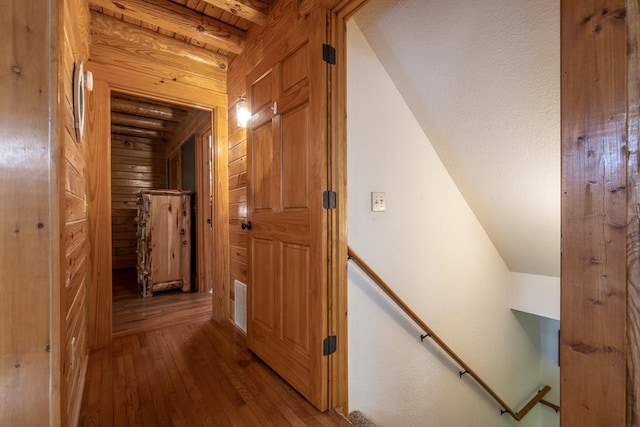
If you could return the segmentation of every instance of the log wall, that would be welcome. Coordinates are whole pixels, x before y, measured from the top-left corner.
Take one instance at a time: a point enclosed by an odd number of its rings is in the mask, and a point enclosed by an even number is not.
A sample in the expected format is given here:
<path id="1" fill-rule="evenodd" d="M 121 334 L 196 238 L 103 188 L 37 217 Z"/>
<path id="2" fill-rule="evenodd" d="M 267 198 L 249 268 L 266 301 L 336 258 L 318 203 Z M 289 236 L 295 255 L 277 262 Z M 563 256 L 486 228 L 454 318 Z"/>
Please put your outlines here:
<path id="1" fill-rule="evenodd" d="M 61 186 L 64 190 L 64 207 L 62 211 L 64 226 L 64 239 L 61 246 L 61 255 L 63 259 L 61 276 L 66 288 L 61 298 L 64 317 L 60 322 L 65 345 L 61 362 L 64 382 L 62 400 L 70 425 L 77 424 L 88 360 L 87 341 L 87 312 L 86 299 L 88 283 L 89 250 L 88 231 L 86 163 L 87 145 L 93 143 L 85 136 L 81 142 L 76 137 L 74 122 L 73 97 L 73 76 L 74 64 L 81 60 L 86 61 L 88 57 L 88 6 L 83 0 L 66 0 L 62 2 L 63 42 L 60 46 L 60 99 L 62 103 L 60 110 L 61 129 L 60 140 L 64 154 L 61 158 Z M 89 97 L 92 93 L 86 92 L 85 96 Z"/>
<path id="2" fill-rule="evenodd" d="M 112 224 L 112 269 L 135 268 L 137 260 L 136 249 L 137 242 L 136 231 L 137 194 L 142 189 L 162 189 L 167 188 L 166 160 L 165 145 L 151 139 L 112 134 L 111 143 L 111 156 Z"/>
<path id="3" fill-rule="evenodd" d="M 90 234 L 92 255 L 91 280 L 92 285 L 88 293 L 89 332 L 90 348 L 102 348 L 111 342 L 111 283 L 112 279 L 111 218 L 111 164 L 110 97 L 112 91 L 213 111 L 216 123 L 227 121 L 226 68 L 226 57 L 207 52 L 176 40 L 107 16 L 92 12 L 90 29 L 91 35 L 91 60 L 89 67 L 95 74 L 96 88 L 88 103 L 89 117 L 92 121 L 90 131 L 96 143 L 91 148 L 88 165 L 89 177 L 89 192 Z M 228 221 L 226 214 L 226 193 L 217 192 L 215 202 L 224 211 L 218 211 L 221 223 L 214 217 L 214 242 L 218 242 L 216 248 L 215 286 L 224 287 L 228 273 L 228 265 L 226 241 Z M 214 130 L 216 142 L 224 153 L 217 153 L 216 160 L 226 163 L 226 128 L 218 127 Z M 226 169 L 222 172 L 217 165 L 214 182 L 227 186 Z"/>

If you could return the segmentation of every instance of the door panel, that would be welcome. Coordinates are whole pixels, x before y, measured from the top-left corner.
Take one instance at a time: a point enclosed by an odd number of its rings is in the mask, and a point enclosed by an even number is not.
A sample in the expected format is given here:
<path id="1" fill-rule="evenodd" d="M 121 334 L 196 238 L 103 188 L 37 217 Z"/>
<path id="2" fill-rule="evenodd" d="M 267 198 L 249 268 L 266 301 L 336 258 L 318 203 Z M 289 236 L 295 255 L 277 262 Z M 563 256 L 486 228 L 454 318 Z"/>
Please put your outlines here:
<path id="1" fill-rule="evenodd" d="M 248 182 L 248 218 L 251 222 L 249 253 L 248 316 L 248 342 L 251 349 L 320 410 L 328 409 L 328 362 L 323 353 L 323 341 L 328 331 L 327 289 L 328 265 L 327 214 L 322 205 L 322 194 L 327 188 L 327 66 L 322 60 L 322 43 L 326 20 L 323 10 L 317 9 L 282 41 L 282 49 L 273 49 L 278 55 L 267 58 L 248 75 L 248 95 L 253 113 L 247 134 Z"/>
<path id="2" fill-rule="evenodd" d="M 252 316 L 252 320 L 260 323 L 260 329 L 269 334 L 274 333 L 278 328 L 276 311 L 274 309 L 279 305 L 277 300 L 279 296 L 279 292 L 273 292 L 277 285 L 277 281 L 275 265 L 275 257 L 274 242 L 270 240 L 260 239 L 253 239 L 251 250 L 253 257 L 255 274 L 262 279 L 253 283 Z"/>
<path id="3" fill-rule="evenodd" d="M 250 173 L 254 190 L 253 203 L 253 209 L 256 211 L 272 211 L 277 201 L 274 201 L 272 195 L 272 188 L 277 184 L 273 176 L 277 172 L 273 170 L 274 154 L 273 156 L 274 148 L 273 132 L 271 123 L 269 122 L 252 131 L 252 145 L 254 161 L 251 165 Z"/>
<path id="4" fill-rule="evenodd" d="M 286 243 L 283 249 L 283 289 L 282 296 L 286 299 L 283 304 L 283 339 L 287 341 L 297 353 L 304 355 L 310 353 L 309 338 L 309 281 L 308 275 L 310 262 L 309 255 L 310 251 L 308 246 L 297 245 Z"/>
<path id="5" fill-rule="evenodd" d="M 308 104 L 305 105 L 283 116 L 281 121 L 282 143 L 282 183 L 283 205 L 284 210 L 296 208 L 308 208 L 308 172 L 308 146 L 299 142 L 306 141 L 308 137 L 307 133 L 309 129 L 308 112 Z"/>

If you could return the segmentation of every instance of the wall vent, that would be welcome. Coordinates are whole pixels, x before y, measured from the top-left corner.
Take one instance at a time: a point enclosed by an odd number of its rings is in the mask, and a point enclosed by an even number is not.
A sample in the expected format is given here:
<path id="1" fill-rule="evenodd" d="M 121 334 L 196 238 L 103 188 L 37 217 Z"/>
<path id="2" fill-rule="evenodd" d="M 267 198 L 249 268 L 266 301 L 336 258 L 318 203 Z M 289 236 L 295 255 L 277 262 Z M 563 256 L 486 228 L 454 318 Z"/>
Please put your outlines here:
<path id="1" fill-rule="evenodd" d="M 235 313 L 234 317 L 235 325 L 245 333 L 247 332 L 247 297 L 246 299 L 247 289 L 246 284 L 243 283 L 237 280 L 234 280 L 234 296 L 235 294 L 234 303 Z"/>

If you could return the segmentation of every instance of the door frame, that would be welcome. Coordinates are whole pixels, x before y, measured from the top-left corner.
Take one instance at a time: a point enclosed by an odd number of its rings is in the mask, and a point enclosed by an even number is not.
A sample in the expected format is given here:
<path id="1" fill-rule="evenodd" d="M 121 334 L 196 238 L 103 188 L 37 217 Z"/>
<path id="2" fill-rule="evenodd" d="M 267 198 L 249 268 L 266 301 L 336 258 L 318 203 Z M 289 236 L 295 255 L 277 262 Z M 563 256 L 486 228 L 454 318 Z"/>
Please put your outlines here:
<path id="1" fill-rule="evenodd" d="M 228 308 L 226 292 L 229 267 L 228 230 L 228 179 L 227 162 L 228 156 L 227 125 L 227 94 L 195 88 L 179 82 L 166 81 L 160 86 L 153 78 L 141 73 L 127 71 L 108 65 L 90 62 L 87 68 L 94 74 L 94 90 L 87 99 L 87 133 L 88 153 L 87 166 L 90 257 L 90 276 L 87 299 L 88 311 L 88 345 L 91 350 L 106 347 L 111 343 L 112 337 L 111 184 L 111 165 L 110 98 L 113 91 L 210 111 L 213 134 L 213 175 L 214 210 L 217 214 L 213 219 L 214 258 L 213 263 L 213 318 L 219 321 L 228 317 Z"/>
<path id="2" fill-rule="evenodd" d="M 199 195 L 196 198 L 196 245 L 197 292 L 206 292 L 213 289 L 212 273 L 216 255 L 213 249 L 213 226 L 215 219 L 213 175 L 214 148 L 213 129 L 212 122 L 205 125 L 199 126 L 194 129 L 195 141 L 195 169 L 196 191 Z M 211 171 L 211 175 L 207 176 L 207 171 Z M 211 134 L 211 142 L 208 141 Z"/>
<path id="3" fill-rule="evenodd" d="M 330 406 L 345 415 L 349 413 L 348 400 L 348 274 L 347 183 L 347 21 L 370 0 L 322 0 L 329 9 L 328 43 L 336 49 L 336 65 L 329 68 L 329 118 L 329 159 L 330 164 L 329 187 L 336 191 L 337 205 L 329 217 L 329 250 L 332 261 L 329 275 L 330 329 L 338 338 L 337 351 L 329 361 L 330 388 L 329 392 Z"/>

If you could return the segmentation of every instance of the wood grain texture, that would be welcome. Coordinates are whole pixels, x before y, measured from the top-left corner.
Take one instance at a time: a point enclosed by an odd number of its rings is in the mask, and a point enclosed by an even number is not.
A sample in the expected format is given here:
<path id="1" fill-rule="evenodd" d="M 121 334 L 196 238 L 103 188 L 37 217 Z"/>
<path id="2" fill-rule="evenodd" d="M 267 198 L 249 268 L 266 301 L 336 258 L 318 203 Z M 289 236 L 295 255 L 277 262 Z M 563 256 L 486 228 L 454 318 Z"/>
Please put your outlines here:
<path id="1" fill-rule="evenodd" d="M 327 187 L 326 93 L 327 71 L 320 54 L 326 22 L 323 10 L 315 9 L 303 19 L 297 20 L 297 9 L 293 7 L 288 32 L 279 34 L 279 46 L 269 46 L 262 61 L 247 74 L 247 98 L 252 106 L 252 119 L 247 131 L 248 187 L 247 196 L 248 218 L 253 224 L 250 234 L 247 294 L 247 325 L 249 347 L 320 410 L 328 409 L 328 359 L 320 350 L 327 332 L 327 210 L 323 209 L 320 195 Z M 243 191 L 231 190 L 229 202 L 241 202 Z M 277 110 L 271 107 L 277 103 Z"/>
<path id="2" fill-rule="evenodd" d="M 112 112 L 123 113 L 157 119 L 159 120 L 181 122 L 184 118 L 184 117 L 181 111 L 177 111 L 176 109 L 138 100 L 118 98 L 112 98 L 111 107 Z"/>
<path id="3" fill-rule="evenodd" d="M 141 190 L 137 205 L 137 262 L 138 280 L 141 285 L 141 294 L 146 297 L 152 297 L 154 292 L 176 288 L 181 288 L 183 292 L 189 292 L 191 288 L 190 258 L 191 254 L 191 196 L 190 191 L 169 190 Z"/>
<path id="4" fill-rule="evenodd" d="M 0 147 L 0 196 L 3 202 L 0 207 L 0 221 L 3 231 L 0 246 L 0 364 L 0 425 L 48 425 L 51 408 L 60 419 L 67 410 L 60 398 L 49 394 L 50 383 L 54 386 L 54 392 L 61 393 L 64 380 L 60 365 L 63 342 L 60 306 L 60 277 L 59 266 L 60 232 L 59 190 L 56 186 L 60 170 L 57 129 L 59 109 L 57 102 L 58 88 L 55 84 L 58 67 L 57 53 L 49 45 L 50 36 L 56 41 L 59 27 L 57 2 L 25 2 L 2 2 L 3 12 L 0 17 L 0 34 L 4 42 L 0 48 L 0 128 L 2 132 Z M 56 344 L 55 366 L 50 366 L 50 344 Z M 57 319 L 53 330 L 49 320 L 55 312 Z M 52 314 L 51 303 L 58 305 Z M 51 128 L 49 122 L 50 114 L 53 121 Z M 52 265 L 55 276 L 51 276 Z"/>
<path id="5" fill-rule="evenodd" d="M 96 76 L 94 83 L 94 90 L 88 100 L 87 107 L 88 139 L 94 143 L 88 145 L 87 172 L 89 188 L 89 236 L 91 247 L 91 263 L 90 286 L 88 290 L 88 341 L 90 350 L 105 347 L 110 342 L 112 333 L 111 310 L 112 255 L 111 192 L 110 102 L 111 91 L 107 83 Z"/>
<path id="6" fill-rule="evenodd" d="M 595 0 L 589 1 L 563 0 L 561 4 L 562 84 L 562 216 L 561 321 L 561 424 L 568 426 L 626 426 L 626 372 L 625 335 L 627 318 L 626 241 L 627 212 L 626 207 L 626 167 L 627 161 L 626 138 L 627 55 L 626 12 L 624 5 L 612 0 Z"/>
<path id="7" fill-rule="evenodd" d="M 301 426 L 348 427 L 350 423 L 334 413 L 320 413 L 246 348 L 245 337 L 226 322 L 203 321 L 167 327 L 116 338 L 111 347 L 92 353 L 79 426 L 215 426 L 262 427 Z"/>
<path id="8" fill-rule="evenodd" d="M 114 39 L 120 39 L 130 46 L 137 46 L 138 51 L 143 51 L 163 62 L 173 63 L 182 61 L 208 67 L 212 75 L 223 71 L 227 68 L 227 57 L 202 49 L 168 36 L 95 12 L 91 12 L 91 32 L 94 42 L 100 44 L 107 44 L 114 43 Z"/>
<path id="9" fill-rule="evenodd" d="M 214 257 L 213 276 L 213 318 L 218 321 L 228 320 L 230 307 L 229 290 L 230 265 L 229 256 L 230 251 L 229 242 L 229 207 L 228 188 L 229 184 L 228 163 L 228 129 L 225 125 L 228 121 L 227 108 L 222 107 L 214 109 L 214 116 L 213 175 L 214 216 L 213 221 L 213 253 Z"/>
<path id="10" fill-rule="evenodd" d="M 93 4 L 104 8 L 150 24 L 156 25 L 170 31 L 189 37 L 202 43 L 213 45 L 232 53 L 239 54 L 244 48 L 246 35 L 244 31 L 218 20 L 214 19 L 168 0 L 156 0 L 152 2 L 147 2 L 143 0 L 92 0 Z"/>
<path id="11" fill-rule="evenodd" d="M 205 2 L 232 14 L 248 20 L 262 26 L 266 23 L 268 10 L 269 10 L 269 1 L 261 0 L 202 0 Z"/>
<path id="12" fill-rule="evenodd" d="M 121 269 L 113 273 L 113 338 L 164 328 L 168 326 L 201 321 L 211 319 L 211 296 L 207 293 L 183 293 L 179 291 L 166 292 L 156 295 L 152 298 L 144 298 L 139 294 L 137 279 L 137 273 L 135 269 Z"/>
<path id="13" fill-rule="evenodd" d="M 196 251 L 197 256 L 196 269 L 197 278 L 196 283 L 198 292 L 208 292 L 213 289 L 212 265 L 215 254 L 213 250 L 213 219 L 216 213 L 213 208 L 213 142 L 211 118 L 205 126 L 195 129 L 196 157 L 196 216 L 192 222 L 196 227 L 196 242 L 191 242 L 198 245 Z"/>
<path id="14" fill-rule="evenodd" d="M 145 68 L 137 68 L 136 63 L 132 63 L 130 68 L 123 68 L 117 63 L 99 63 L 92 60 L 87 66 L 94 74 L 95 81 L 104 85 L 106 90 L 92 92 L 92 101 L 97 105 L 106 105 L 107 111 L 111 91 L 144 98 L 177 104 L 192 108 L 199 108 L 214 112 L 214 119 L 226 122 L 227 98 L 226 94 L 171 80 L 167 81 L 155 76 L 147 75 Z M 216 164 L 214 173 L 216 212 L 223 212 L 214 219 L 214 237 L 216 256 L 214 260 L 214 276 L 221 287 L 227 284 L 218 279 L 218 275 L 226 278 L 228 274 L 228 249 L 227 240 L 228 221 L 225 215 L 227 193 L 221 194 L 219 188 L 228 188 L 226 169 L 222 169 L 217 162 L 221 160 L 227 162 L 227 148 L 226 127 L 214 125 Z M 92 333 L 105 338 L 104 345 L 111 340 L 111 308 L 105 304 L 94 303 L 89 305 L 89 317 L 100 330 Z M 110 194 L 111 171 L 107 170 L 104 177 L 97 173 L 92 173 L 89 186 L 97 194 Z M 103 294 L 109 302 L 111 297 L 111 272 L 109 268 L 108 280 L 99 275 L 95 278 L 93 294 Z M 96 261 L 92 264 L 92 274 L 98 274 L 97 268 L 93 267 L 94 263 L 111 266 L 111 247 L 106 252 L 102 246 L 95 251 L 96 242 L 92 242 L 92 247 Z M 103 221 L 111 225 L 111 202 L 100 212 L 95 214 Z M 97 140 L 105 140 L 109 134 L 108 123 L 106 128 L 102 127 L 92 136 Z M 108 319 L 108 323 L 97 323 L 97 319 Z M 162 62 L 158 62 L 158 67 L 162 68 Z M 105 165 L 99 165 L 101 172 Z M 124 205 L 115 209 L 127 208 Z M 219 219 L 227 223 L 218 223 Z M 151 167 L 150 163 L 142 166 Z M 130 172 L 141 172 L 137 169 Z M 109 153 L 103 154 L 110 158 Z M 216 294 L 214 286 L 214 299 Z"/>
<path id="15" fill-rule="evenodd" d="M 628 152 L 627 175 L 627 270 L 627 340 L 626 347 L 627 361 L 626 386 L 627 400 L 627 427 L 640 427 L 640 182 L 637 177 L 640 167 L 639 145 L 640 127 L 640 56 L 639 52 L 640 30 L 640 3 L 636 0 L 628 0 L 627 5 L 628 44 L 629 60 L 628 65 L 627 126 Z"/>
<path id="16" fill-rule="evenodd" d="M 329 69 L 330 93 L 331 101 L 329 115 L 330 161 L 329 187 L 337 193 L 337 207 L 329 213 L 330 238 L 333 242 L 330 256 L 333 261 L 329 279 L 330 301 L 332 305 L 329 332 L 341 338 L 336 353 L 330 361 L 329 367 L 333 380 L 329 392 L 330 406 L 344 414 L 349 414 L 348 387 L 348 294 L 348 275 L 346 259 L 348 254 L 347 205 L 347 70 L 348 63 L 347 52 L 347 21 L 358 10 L 366 4 L 369 0 L 344 0 L 339 2 L 334 1 L 323 5 L 330 9 L 329 43 L 336 48 L 337 61 L 336 66 Z"/>
<path id="17" fill-rule="evenodd" d="M 60 157 L 64 167 L 60 174 L 61 199 L 65 199 L 65 208 L 61 213 L 66 236 L 71 238 L 65 239 L 61 246 L 61 280 L 66 286 L 61 290 L 60 307 L 60 339 L 64 344 L 61 349 L 60 368 L 63 375 L 63 383 L 60 391 L 61 423 L 73 425 L 77 423 L 88 357 L 86 303 L 89 250 L 88 216 L 86 207 L 87 193 L 86 164 L 86 138 L 83 142 L 77 139 L 74 124 L 73 95 L 73 71 L 79 60 L 86 61 L 88 54 L 88 8 L 85 2 L 77 0 L 66 0 L 61 3 L 62 35 L 59 47 L 60 54 L 59 85 L 61 103 L 59 132 L 61 144 Z"/>
<path id="18" fill-rule="evenodd" d="M 111 192 L 112 208 L 118 208 L 116 212 L 112 212 L 112 269 L 136 267 L 136 247 L 137 243 L 136 230 L 137 194 L 141 189 L 166 188 L 167 182 L 165 152 L 165 147 L 162 141 L 148 141 L 135 138 L 122 137 L 112 134 L 111 143 L 112 148 L 111 153 Z M 127 172 L 146 162 L 150 162 L 150 168 L 144 172 Z M 127 230 L 130 234 L 122 235 L 123 230 Z M 114 113 L 112 111 L 111 116 L 113 122 Z M 112 97 L 112 102 L 118 99 Z"/>

